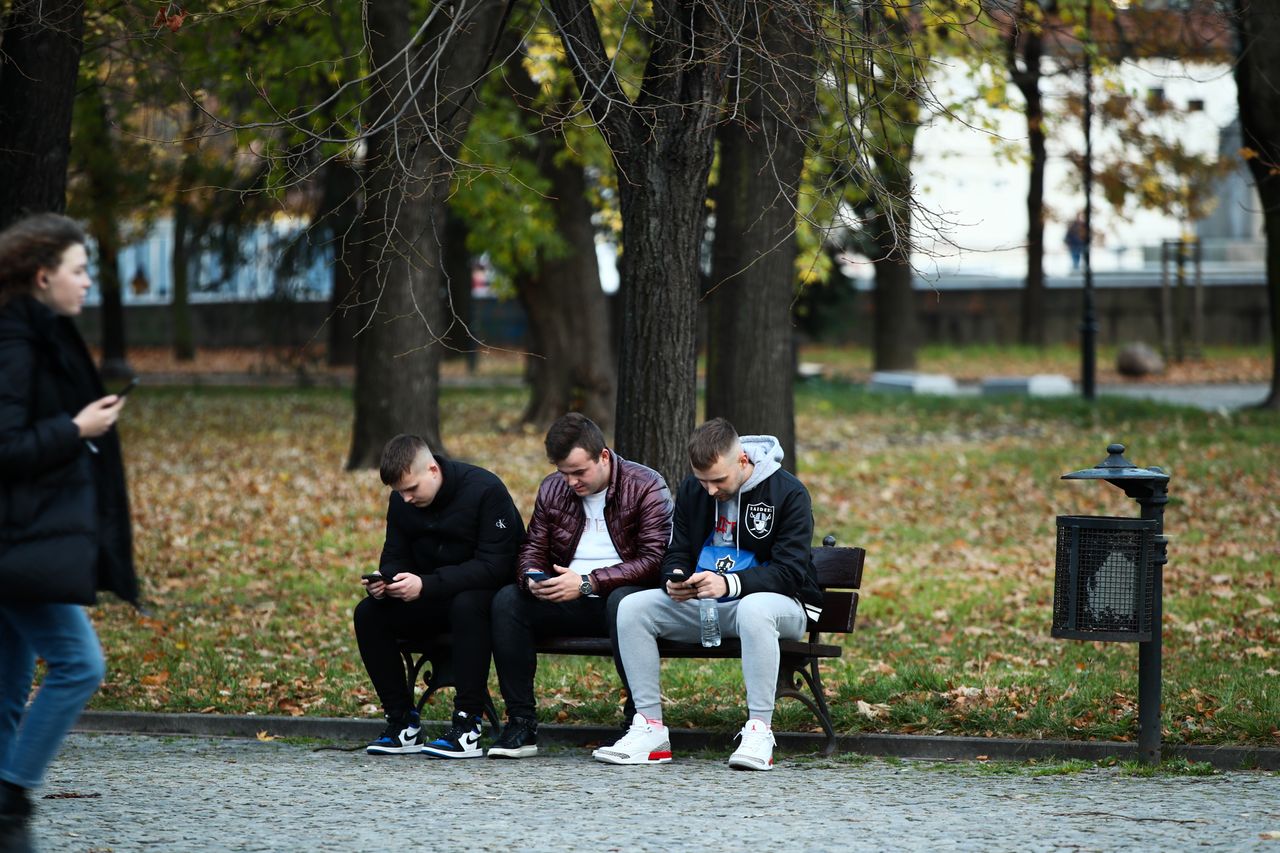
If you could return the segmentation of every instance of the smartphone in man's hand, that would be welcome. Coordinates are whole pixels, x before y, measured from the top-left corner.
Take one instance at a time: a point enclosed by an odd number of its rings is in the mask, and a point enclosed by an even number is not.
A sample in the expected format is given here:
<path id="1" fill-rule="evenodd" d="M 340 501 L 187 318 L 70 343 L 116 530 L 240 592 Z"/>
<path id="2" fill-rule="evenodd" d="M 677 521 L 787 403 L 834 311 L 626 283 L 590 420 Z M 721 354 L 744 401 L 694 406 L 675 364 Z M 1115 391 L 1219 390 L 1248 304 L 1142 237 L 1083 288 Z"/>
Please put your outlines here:
<path id="1" fill-rule="evenodd" d="M 122 398 L 126 396 L 135 388 L 139 385 L 139 379 L 135 376 L 119 391 L 115 392 L 115 396 L 118 398 Z"/>
<path id="2" fill-rule="evenodd" d="M 677 583 L 682 583 L 688 580 L 688 576 L 684 569 L 676 568 L 663 572 L 664 579 L 670 582 Z"/>

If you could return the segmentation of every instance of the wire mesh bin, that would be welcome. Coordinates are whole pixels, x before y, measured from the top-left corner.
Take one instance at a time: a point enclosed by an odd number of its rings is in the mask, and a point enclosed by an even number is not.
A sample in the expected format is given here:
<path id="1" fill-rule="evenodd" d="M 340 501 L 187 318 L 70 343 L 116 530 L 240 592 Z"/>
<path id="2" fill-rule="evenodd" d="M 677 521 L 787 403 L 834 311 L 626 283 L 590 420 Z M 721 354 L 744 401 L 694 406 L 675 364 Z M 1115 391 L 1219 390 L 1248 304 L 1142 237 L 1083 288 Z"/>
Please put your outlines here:
<path id="1" fill-rule="evenodd" d="M 1146 642 L 1151 639 L 1154 595 L 1154 543 L 1158 522 L 1152 519 L 1124 518 L 1100 516 L 1058 516 L 1054 606 L 1052 633 L 1054 637 L 1105 641 Z"/>

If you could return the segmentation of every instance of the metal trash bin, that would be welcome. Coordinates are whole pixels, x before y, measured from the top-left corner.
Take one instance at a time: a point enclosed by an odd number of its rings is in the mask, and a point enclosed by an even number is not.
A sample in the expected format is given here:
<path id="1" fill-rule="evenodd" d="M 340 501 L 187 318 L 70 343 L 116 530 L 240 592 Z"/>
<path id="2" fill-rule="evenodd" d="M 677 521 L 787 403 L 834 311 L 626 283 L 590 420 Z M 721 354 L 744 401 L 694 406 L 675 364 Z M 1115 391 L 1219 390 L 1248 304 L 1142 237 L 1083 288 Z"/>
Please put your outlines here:
<path id="1" fill-rule="evenodd" d="M 1059 516 L 1057 520 L 1057 546 L 1052 636 L 1071 639 L 1137 642 L 1139 654 L 1138 679 L 1139 759 L 1158 765 L 1161 754 L 1161 702 L 1163 566 L 1167 563 L 1167 540 L 1163 532 L 1163 512 L 1168 500 L 1169 473 L 1158 467 L 1139 468 L 1124 457 L 1125 445 L 1110 444 L 1107 458 L 1094 467 L 1062 475 L 1067 480 L 1101 480 L 1119 488 L 1141 506 L 1141 518 L 1124 518 L 1105 516 Z"/>
<path id="2" fill-rule="evenodd" d="M 1097 641 L 1144 642 L 1151 640 L 1154 608 L 1154 538 L 1158 531 L 1158 522 L 1152 519 L 1093 516 L 1058 516 L 1053 619 L 1051 633 L 1054 637 Z"/>

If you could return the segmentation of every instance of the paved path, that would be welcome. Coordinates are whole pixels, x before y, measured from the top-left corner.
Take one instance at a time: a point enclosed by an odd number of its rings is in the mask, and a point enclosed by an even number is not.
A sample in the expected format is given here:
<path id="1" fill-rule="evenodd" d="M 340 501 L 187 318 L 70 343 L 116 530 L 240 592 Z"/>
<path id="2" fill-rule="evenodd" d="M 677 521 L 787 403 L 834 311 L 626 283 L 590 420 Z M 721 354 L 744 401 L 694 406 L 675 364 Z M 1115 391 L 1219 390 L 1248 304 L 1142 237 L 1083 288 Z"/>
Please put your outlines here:
<path id="1" fill-rule="evenodd" d="M 1192 406 L 1211 411 L 1237 409 L 1258 404 L 1265 400 L 1269 391 L 1269 385 L 1262 383 L 1245 383 L 1240 384 L 1161 385 L 1112 385 L 1100 386 L 1098 390 L 1101 395 L 1119 396 Z"/>
<path id="2" fill-rule="evenodd" d="M 582 749 L 563 749 L 524 761 L 436 761 L 410 756 L 379 758 L 291 743 L 127 735 L 73 734 L 50 772 L 45 792 L 98 796 L 38 800 L 34 828 L 40 851 L 295 851 L 402 850 L 591 851 L 745 850 L 828 851 L 869 850 L 1280 850 L 1280 842 L 1261 837 L 1280 830 L 1280 774 L 1238 772 L 1206 777 L 1135 778 L 1110 769 L 1036 778 L 1028 770 L 996 774 L 990 767 L 860 759 L 784 758 L 771 774 L 728 771 L 723 757 L 678 757 L 673 765 L 623 768 L 598 764 Z"/>

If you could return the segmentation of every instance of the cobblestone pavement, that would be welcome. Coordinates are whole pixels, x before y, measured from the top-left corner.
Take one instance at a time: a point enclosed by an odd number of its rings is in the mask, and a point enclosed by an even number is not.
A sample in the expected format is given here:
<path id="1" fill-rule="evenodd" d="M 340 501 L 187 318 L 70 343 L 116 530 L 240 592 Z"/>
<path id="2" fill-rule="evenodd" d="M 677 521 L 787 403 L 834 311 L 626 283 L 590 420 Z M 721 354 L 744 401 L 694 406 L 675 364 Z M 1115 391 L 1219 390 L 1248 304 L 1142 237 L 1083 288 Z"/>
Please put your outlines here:
<path id="1" fill-rule="evenodd" d="M 843 758 L 781 757 L 773 773 L 730 772 L 723 756 L 678 756 L 672 765 L 618 768 L 593 762 L 585 750 L 562 748 L 526 761 L 434 760 L 412 756 L 374 757 L 301 743 L 74 733 L 51 770 L 34 821 L 34 835 L 40 851 L 251 851 L 396 850 L 591 851 L 742 850 L 833 851 L 903 849 L 936 850 L 1280 850 L 1280 805 L 1280 774 L 1237 772 L 1204 777 L 1133 777 L 1115 769 L 1091 769 L 1066 775 L 1035 776 L 1026 767 L 1008 773 L 989 766 Z"/>

